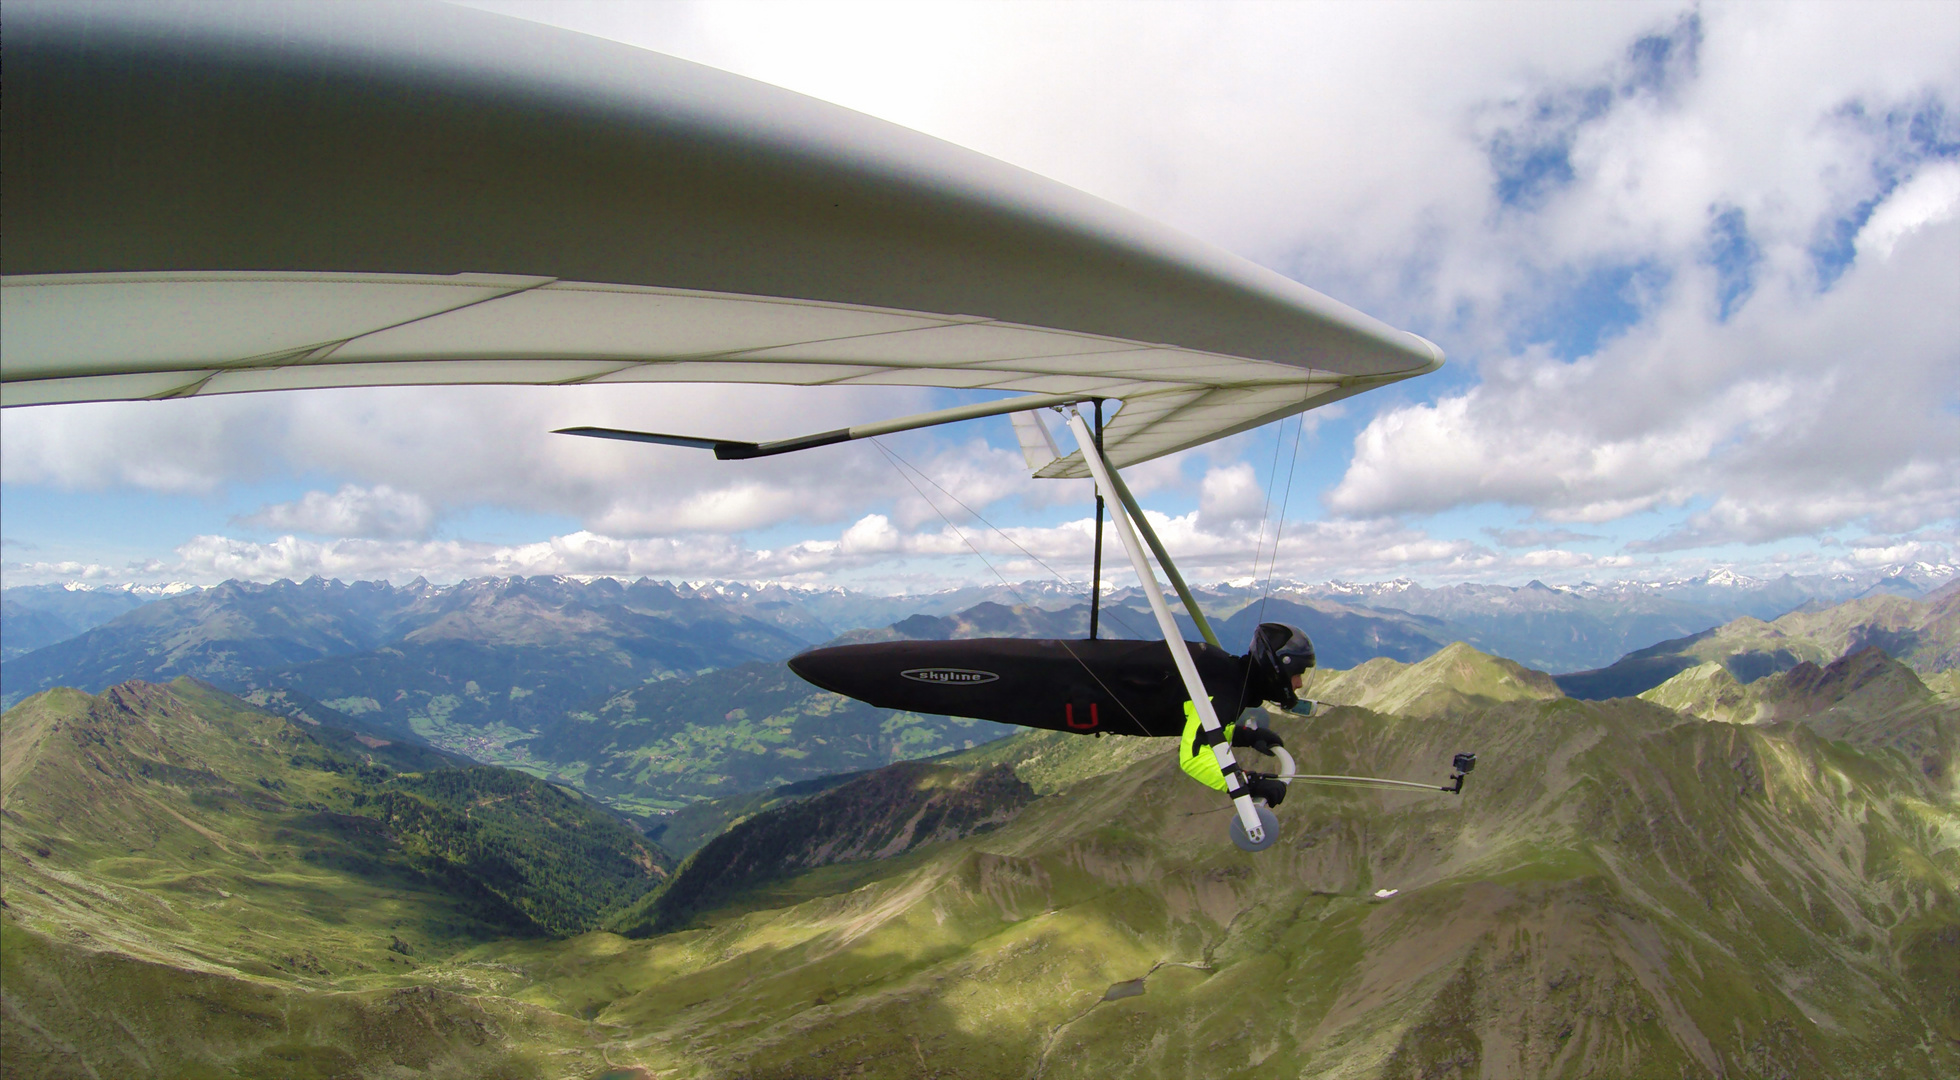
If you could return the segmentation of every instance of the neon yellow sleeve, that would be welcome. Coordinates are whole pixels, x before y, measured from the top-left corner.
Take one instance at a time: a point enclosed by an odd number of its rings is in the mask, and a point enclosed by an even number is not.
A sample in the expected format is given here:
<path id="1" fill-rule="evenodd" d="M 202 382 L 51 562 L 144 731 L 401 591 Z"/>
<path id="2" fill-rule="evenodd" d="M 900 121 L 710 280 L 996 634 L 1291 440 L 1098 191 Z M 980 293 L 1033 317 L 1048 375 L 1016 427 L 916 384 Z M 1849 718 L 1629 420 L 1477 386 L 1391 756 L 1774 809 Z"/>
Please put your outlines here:
<path id="1" fill-rule="evenodd" d="M 1202 726 L 1194 703 L 1187 701 L 1184 705 L 1186 720 L 1180 740 L 1180 766 L 1185 773 L 1198 782 L 1221 793 L 1228 789 L 1214 751 L 1199 738 Z M 1228 744 L 1233 734 L 1234 725 L 1224 725 L 1224 734 Z"/>

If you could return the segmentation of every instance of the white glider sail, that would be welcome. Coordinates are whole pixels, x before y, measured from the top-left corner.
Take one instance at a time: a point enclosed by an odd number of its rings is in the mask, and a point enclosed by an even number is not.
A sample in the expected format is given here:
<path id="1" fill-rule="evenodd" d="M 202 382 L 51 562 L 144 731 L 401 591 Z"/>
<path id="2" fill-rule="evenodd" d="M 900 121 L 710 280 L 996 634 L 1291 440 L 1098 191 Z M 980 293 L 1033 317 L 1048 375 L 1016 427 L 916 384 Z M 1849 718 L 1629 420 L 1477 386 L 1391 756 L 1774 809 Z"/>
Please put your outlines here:
<path id="1" fill-rule="evenodd" d="M 929 386 L 1124 403 L 1104 433 L 1108 463 L 1124 467 L 1439 367 L 1441 350 L 1262 268 L 1067 187 L 895 125 L 750 80 L 628 46 L 488 14 L 433 5 L 192 3 L 56 4 L 9 0 L 4 48 L 4 242 L 0 256 L 0 404 L 11 406 L 351 386 L 680 382 Z M 1040 476 L 1086 477 L 1082 456 L 1027 444 Z"/>

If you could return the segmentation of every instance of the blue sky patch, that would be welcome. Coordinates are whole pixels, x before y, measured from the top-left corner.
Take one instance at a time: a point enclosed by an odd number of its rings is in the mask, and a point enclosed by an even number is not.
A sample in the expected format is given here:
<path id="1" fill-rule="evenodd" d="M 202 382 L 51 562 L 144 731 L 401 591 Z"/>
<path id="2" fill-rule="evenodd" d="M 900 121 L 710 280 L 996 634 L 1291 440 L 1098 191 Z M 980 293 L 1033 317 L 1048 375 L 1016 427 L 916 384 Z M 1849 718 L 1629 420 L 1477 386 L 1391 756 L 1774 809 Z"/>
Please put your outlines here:
<path id="1" fill-rule="evenodd" d="M 1750 235 L 1744 210 L 1733 206 L 1713 209 L 1703 261 L 1716 271 L 1719 318 L 1725 323 L 1753 291 L 1755 270 L 1762 257 L 1761 251 Z"/>
<path id="2" fill-rule="evenodd" d="M 1554 192 L 1573 183 L 1576 177 L 1569 155 L 1579 127 L 1607 112 L 1615 96 L 1609 86 L 1576 87 L 1539 96 L 1519 123 L 1497 130 L 1485 149 L 1495 176 L 1494 193 L 1503 206 L 1532 211 L 1542 206 Z"/>
<path id="3" fill-rule="evenodd" d="M 1627 50 L 1629 72 L 1623 84 L 1625 93 L 1665 93 L 1692 79 L 1699 71 L 1699 53 L 1703 38 L 1703 26 L 1697 11 L 1681 17 L 1669 33 L 1641 36 Z"/>
<path id="4" fill-rule="evenodd" d="M 1648 299 L 1666 288 L 1673 278 L 1670 269 L 1649 259 L 1635 262 L 1602 266 L 1585 272 L 1570 274 L 1564 287 L 1547 283 L 1552 298 L 1518 335 L 1513 347 L 1520 349 L 1537 343 L 1547 346 L 1556 358 L 1570 362 L 1595 353 L 1601 345 L 1640 321 Z"/>
<path id="5" fill-rule="evenodd" d="M 1873 193 L 1851 206 L 1848 211 L 1823 223 L 1810 251 L 1820 291 L 1829 291 L 1856 257 L 1855 239 L 1879 204 L 1925 161 L 1960 158 L 1960 119 L 1950 114 L 1941 100 L 1930 96 L 1911 106 L 1894 108 L 1874 115 L 1861 100 L 1848 103 L 1837 111 L 1835 119 L 1870 135 L 1878 145 L 1869 167 L 1873 182 Z"/>

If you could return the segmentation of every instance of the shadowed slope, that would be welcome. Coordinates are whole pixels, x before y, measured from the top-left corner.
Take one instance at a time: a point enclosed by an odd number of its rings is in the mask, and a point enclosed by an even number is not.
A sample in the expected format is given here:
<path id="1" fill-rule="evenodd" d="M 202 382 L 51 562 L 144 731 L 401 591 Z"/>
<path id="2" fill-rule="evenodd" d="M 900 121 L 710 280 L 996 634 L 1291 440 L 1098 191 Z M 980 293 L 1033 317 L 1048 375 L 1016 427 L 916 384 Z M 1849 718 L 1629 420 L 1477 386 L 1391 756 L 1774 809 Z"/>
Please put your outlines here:
<path id="1" fill-rule="evenodd" d="M 1048 795 L 1095 776 L 1118 771 L 1137 761 L 1175 755 L 1175 745 L 1167 740 L 1109 735 L 1094 739 L 1053 731 L 1024 729 L 1016 734 L 965 750 L 940 755 L 927 760 L 967 770 L 1005 766 L 1037 795 Z M 863 772 L 834 775 L 755 792 L 700 802 L 658 819 L 647 835 L 675 857 L 685 857 L 736 823 L 763 812 L 819 794 L 867 775 Z"/>
<path id="2" fill-rule="evenodd" d="M 725 906 L 742 895 L 802 871 L 835 864 L 887 859 L 923 847 L 998 828 L 1035 797 L 1006 765 L 974 770 L 916 762 L 892 765 L 861 776 L 815 796 L 776 807 L 734 826 L 699 849 L 660 891 L 614 920 L 610 926 L 629 936 L 643 937 L 680 928 L 700 911 Z"/>

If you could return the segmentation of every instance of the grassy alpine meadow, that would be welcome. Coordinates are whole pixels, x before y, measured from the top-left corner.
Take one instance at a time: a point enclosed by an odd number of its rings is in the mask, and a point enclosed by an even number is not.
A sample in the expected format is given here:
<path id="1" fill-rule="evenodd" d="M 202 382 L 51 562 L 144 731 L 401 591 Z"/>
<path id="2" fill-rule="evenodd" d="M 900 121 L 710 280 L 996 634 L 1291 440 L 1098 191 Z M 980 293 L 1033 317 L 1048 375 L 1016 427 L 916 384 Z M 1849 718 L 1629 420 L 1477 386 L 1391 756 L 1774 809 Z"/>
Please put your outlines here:
<path id="1" fill-rule="evenodd" d="M 1481 754 L 1462 796 L 1296 786 L 1281 811 L 1281 843 L 1255 856 L 1229 846 L 1219 800 L 1180 775 L 1167 742 L 1038 733 L 750 803 L 677 868 L 615 819 L 538 779 L 497 769 L 403 770 L 331 749 L 295 724 L 193 683 L 43 694 L 6 714 L 5 1051 L 49 1076 L 128 1068 L 164 1075 L 815 1076 L 1941 1076 L 1960 1066 L 1960 820 L 1947 759 L 1960 719 L 1937 693 L 1900 705 L 1897 687 L 1871 680 L 1915 740 L 1912 752 L 1850 693 L 1804 722 L 1716 723 L 1645 701 L 1573 702 L 1471 649 L 1347 683 L 1356 702 L 1277 722 L 1304 771 L 1444 780 L 1454 751 Z M 647 916 L 667 894 L 714 898 L 658 928 Z M 1403 701 L 1421 715 L 1378 712 L 1368 701 Z M 1833 742 L 1815 727 L 1856 728 Z"/>

